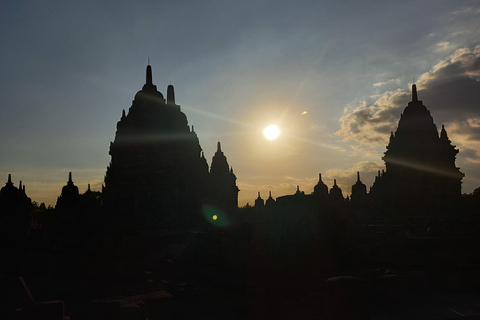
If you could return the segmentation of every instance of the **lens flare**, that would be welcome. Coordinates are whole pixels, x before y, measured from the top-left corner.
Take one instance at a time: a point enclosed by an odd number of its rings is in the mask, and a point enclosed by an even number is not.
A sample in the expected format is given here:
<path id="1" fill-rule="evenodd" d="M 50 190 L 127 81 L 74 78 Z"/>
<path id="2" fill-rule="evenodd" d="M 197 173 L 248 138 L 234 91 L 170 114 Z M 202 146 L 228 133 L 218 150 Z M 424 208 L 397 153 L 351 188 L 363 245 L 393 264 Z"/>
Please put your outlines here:
<path id="1" fill-rule="evenodd" d="M 209 223 L 218 227 L 226 227 L 230 226 L 230 220 L 228 216 L 220 209 L 215 206 L 211 205 L 205 204 L 202 207 L 203 215 L 204 217 Z"/>

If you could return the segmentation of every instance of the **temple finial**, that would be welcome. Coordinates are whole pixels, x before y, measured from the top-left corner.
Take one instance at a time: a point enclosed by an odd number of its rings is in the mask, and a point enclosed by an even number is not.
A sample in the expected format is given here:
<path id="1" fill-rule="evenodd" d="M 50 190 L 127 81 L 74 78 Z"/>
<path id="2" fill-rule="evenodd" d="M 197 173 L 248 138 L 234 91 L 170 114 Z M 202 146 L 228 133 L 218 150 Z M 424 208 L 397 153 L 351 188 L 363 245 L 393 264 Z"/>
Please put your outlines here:
<path id="1" fill-rule="evenodd" d="M 334 186 L 337 186 L 337 183 L 335 178 L 334 181 Z"/>
<path id="2" fill-rule="evenodd" d="M 7 182 L 8 184 L 12 184 L 11 178 L 11 174 L 8 174 L 8 181 Z"/>
<path id="3" fill-rule="evenodd" d="M 358 170 L 357 173 L 357 182 L 360 182 L 360 175 Z"/>
<path id="4" fill-rule="evenodd" d="M 217 152 L 221 152 L 221 145 L 219 141 L 217 143 Z"/>
<path id="5" fill-rule="evenodd" d="M 69 178 L 68 183 L 73 183 L 72 178 L 72 172 L 69 172 Z"/>
<path id="6" fill-rule="evenodd" d="M 446 131 L 443 124 L 442 127 L 440 137 L 441 139 L 448 140 L 448 136 Z"/>
<path id="7" fill-rule="evenodd" d="M 147 65 L 146 72 L 146 84 L 149 85 L 153 85 L 152 76 L 152 69 L 150 65 Z"/>
<path id="8" fill-rule="evenodd" d="M 175 104 L 175 98 L 174 89 L 173 85 L 170 84 L 167 88 L 167 103 L 170 104 Z"/>
<path id="9" fill-rule="evenodd" d="M 417 91 L 416 84 L 413 84 L 412 87 L 412 101 L 418 101 Z"/>

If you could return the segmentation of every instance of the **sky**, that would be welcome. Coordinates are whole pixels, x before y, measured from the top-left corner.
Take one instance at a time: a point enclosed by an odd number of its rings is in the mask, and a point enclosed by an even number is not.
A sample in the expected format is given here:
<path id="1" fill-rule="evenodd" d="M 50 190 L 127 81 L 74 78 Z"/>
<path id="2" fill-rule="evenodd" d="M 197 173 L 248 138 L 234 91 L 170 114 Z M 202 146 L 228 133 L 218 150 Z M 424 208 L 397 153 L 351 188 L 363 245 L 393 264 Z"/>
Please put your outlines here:
<path id="1" fill-rule="evenodd" d="M 153 82 L 165 96 L 168 84 L 175 86 L 176 101 L 194 127 L 209 165 L 219 142 L 236 176 L 239 189 L 239 205 L 252 204 L 259 191 L 265 200 L 271 190 L 273 198 L 294 193 L 297 188 L 311 194 L 320 174 L 330 189 L 335 178 L 346 197 L 350 192 L 358 171 L 367 188 L 371 186 L 377 171 L 385 168 L 382 160 L 391 130 L 395 133 L 400 115 L 410 99 L 411 84 L 417 83 L 419 98 L 430 111 L 439 131 L 444 124 L 451 142 L 460 150 L 455 164 L 465 173 L 461 192 L 470 193 L 480 185 L 480 1 L 409 0 L 399 1 L 276 1 L 270 0 L 206 1 L 92 1 L 17 0 L 0 2 L 0 181 L 10 174 L 16 187 L 21 179 L 28 195 L 35 202 L 54 205 L 71 171 L 75 183 L 83 193 L 91 184 L 91 189 L 100 191 L 110 158 L 108 151 L 123 109 L 128 110 L 136 93 L 145 84 L 145 69 L 148 59 L 153 70 Z M 262 134 L 264 127 L 275 123 L 282 133 L 276 140 L 267 140 Z"/>

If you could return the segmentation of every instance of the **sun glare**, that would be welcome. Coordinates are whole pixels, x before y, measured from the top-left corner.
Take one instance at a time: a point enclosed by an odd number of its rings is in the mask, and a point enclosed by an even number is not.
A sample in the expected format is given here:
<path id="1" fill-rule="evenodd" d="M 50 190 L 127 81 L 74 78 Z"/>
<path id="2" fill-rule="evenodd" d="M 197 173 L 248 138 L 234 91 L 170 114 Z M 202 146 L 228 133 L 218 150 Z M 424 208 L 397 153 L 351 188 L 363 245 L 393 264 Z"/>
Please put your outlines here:
<path id="1" fill-rule="evenodd" d="M 277 138 L 279 136 L 280 132 L 279 128 L 275 125 L 271 125 L 267 127 L 266 127 L 263 132 L 265 137 L 269 140 L 273 140 Z"/>

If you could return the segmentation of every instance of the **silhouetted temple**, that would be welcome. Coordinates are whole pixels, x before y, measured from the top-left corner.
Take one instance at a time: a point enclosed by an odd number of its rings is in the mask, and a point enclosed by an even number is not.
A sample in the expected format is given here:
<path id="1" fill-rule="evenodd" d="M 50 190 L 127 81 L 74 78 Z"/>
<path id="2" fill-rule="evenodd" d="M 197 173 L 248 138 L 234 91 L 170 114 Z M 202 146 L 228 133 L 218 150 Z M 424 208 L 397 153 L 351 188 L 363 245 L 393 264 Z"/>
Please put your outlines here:
<path id="1" fill-rule="evenodd" d="M 67 183 L 62 189 L 61 195 L 57 198 L 57 201 L 56 208 L 61 210 L 66 207 L 70 207 L 74 208 L 78 206 L 79 200 L 79 191 L 78 187 L 74 185 L 72 178 L 72 174 L 73 173 L 69 172 L 69 179 Z"/>
<path id="2" fill-rule="evenodd" d="M 127 114 L 124 110 L 118 123 L 115 139 L 110 146 L 111 161 L 105 177 L 104 204 L 120 226 L 158 228 L 186 228 L 195 226 L 202 222 L 202 208 L 206 203 L 219 206 L 219 209 L 229 211 L 237 208 L 238 189 L 235 183 L 236 179 L 218 143 L 218 149 L 213 159 L 210 172 L 196 133 L 188 124 L 186 116 L 175 102 L 174 89 L 172 85 L 168 85 L 166 101 L 153 83 L 151 66 L 147 65 L 146 82 L 142 89 L 136 95 Z"/>
<path id="3" fill-rule="evenodd" d="M 397 132 L 391 133 L 390 140 L 383 158 L 387 170 L 377 176 L 370 192 L 370 200 L 374 202 L 380 216 L 400 221 L 407 221 L 413 218 L 423 219 L 431 215 L 441 216 L 458 211 L 461 194 L 461 181 L 464 175 L 455 165 L 455 159 L 458 151 L 448 138 L 447 133 L 443 125 L 439 136 L 437 128 L 429 111 L 417 97 L 417 91 L 415 83 L 412 87 L 412 100 L 404 110 L 400 117 Z"/>
<path id="4" fill-rule="evenodd" d="M 229 219 L 235 219 L 236 213 L 238 206 L 238 194 L 239 190 L 236 184 L 236 177 L 233 172 L 233 168 L 229 167 L 226 157 L 222 151 L 220 141 L 217 144 L 217 150 L 212 159 L 212 160 L 208 182 L 209 183 L 208 190 L 208 203 L 216 207 L 216 209 L 225 212 L 230 213 Z"/>
<path id="5" fill-rule="evenodd" d="M 31 229 L 33 209 L 31 199 L 26 194 L 24 184 L 22 187 L 22 181 L 19 182 L 19 188 L 15 187 L 11 179 L 11 174 L 9 174 L 5 186 L 0 189 L 0 244 L 11 244 L 15 245 L 20 243 L 25 240 Z"/>
<path id="6" fill-rule="evenodd" d="M 319 180 L 317 184 L 315 185 L 313 194 L 320 198 L 324 198 L 328 197 L 328 188 L 326 184 L 322 181 L 321 173 L 319 173 Z"/>

